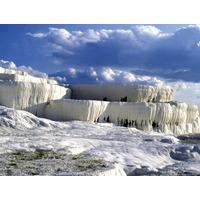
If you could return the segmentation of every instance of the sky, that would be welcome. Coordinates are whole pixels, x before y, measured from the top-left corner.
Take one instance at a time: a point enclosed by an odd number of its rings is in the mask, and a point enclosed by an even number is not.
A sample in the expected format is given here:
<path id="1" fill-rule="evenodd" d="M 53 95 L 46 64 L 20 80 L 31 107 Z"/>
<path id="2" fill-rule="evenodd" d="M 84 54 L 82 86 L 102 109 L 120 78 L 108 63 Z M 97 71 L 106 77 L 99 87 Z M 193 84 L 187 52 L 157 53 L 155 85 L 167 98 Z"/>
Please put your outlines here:
<path id="1" fill-rule="evenodd" d="M 199 49 L 196 45 L 200 39 L 200 29 L 195 27 L 189 27 L 185 25 L 134 25 L 130 24 L 126 25 L 80 25 L 76 24 L 62 25 L 0 25 L 0 59 L 9 60 L 13 61 L 18 65 L 23 65 L 30 66 L 35 69 L 48 73 L 52 73 L 60 71 L 64 71 L 71 67 L 82 68 L 86 68 L 90 67 L 101 68 L 105 66 L 109 66 L 117 68 L 132 70 L 138 74 L 146 74 L 157 75 L 162 77 L 169 78 L 191 79 L 191 77 L 184 77 L 184 69 L 194 77 L 195 81 L 200 81 L 199 77 L 194 74 L 198 71 L 199 59 Z M 170 70 L 180 71 L 180 73 L 171 74 Z M 192 72 L 187 70 L 194 69 Z M 188 27 L 185 29 L 182 27 Z"/>

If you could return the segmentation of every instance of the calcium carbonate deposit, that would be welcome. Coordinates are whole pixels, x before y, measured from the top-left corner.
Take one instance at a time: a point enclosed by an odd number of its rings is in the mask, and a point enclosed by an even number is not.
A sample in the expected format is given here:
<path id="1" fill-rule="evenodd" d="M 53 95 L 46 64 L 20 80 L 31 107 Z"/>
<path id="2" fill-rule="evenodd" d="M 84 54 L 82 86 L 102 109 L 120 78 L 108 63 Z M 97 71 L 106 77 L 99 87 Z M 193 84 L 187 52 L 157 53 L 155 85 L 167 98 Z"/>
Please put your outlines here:
<path id="1" fill-rule="evenodd" d="M 185 103 L 172 102 L 172 99 L 174 91 L 170 87 L 133 85 L 73 85 L 68 88 L 58 85 L 56 81 L 45 78 L 31 76 L 26 72 L 11 68 L 7 69 L 0 66 L 0 105 L 6 106 L 11 108 L 25 110 L 30 112 L 38 116 L 58 121 L 69 121 L 76 120 L 94 122 L 107 122 L 113 123 L 119 126 L 132 127 L 143 130 L 169 133 L 178 135 L 190 133 L 200 133 L 200 121 L 198 107 L 193 105 L 188 105 Z"/>
<path id="2" fill-rule="evenodd" d="M 173 133 L 178 135 L 182 134 L 191 133 L 199 133 L 200 131 L 199 120 L 200 122 L 198 107 L 189 105 L 185 103 L 169 102 L 171 103 L 156 103 L 138 102 L 140 103 L 132 102 L 113 102 L 103 101 L 81 100 L 61 99 L 63 100 L 57 100 L 51 101 L 46 107 L 43 114 L 45 118 L 62 121 L 75 120 L 95 122 L 110 122 L 120 126 L 130 127 L 134 127 L 142 130 L 151 131 L 153 130 L 158 132 Z"/>
<path id="3" fill-rule="evenodd" d="M 81 121 L 63 122 L 57 122 L 38 117 L 28 112 L 0 106 L 0 175 L 96 175 L 107 175 L 111 176 L 122 175 L 200 175 L 200 145 L 193 143 L 187 144 L 183 143 L 173 135 L 144 131 L 131 127 L 124 127 L 116 126 L 111 123 L 95 123 Z M 182 136 L 187 142 L 187 136 Z M 199 134 L 195 136 L 199 140 Z"/>
<path id="4" fill-rule="evenodd" d="M 44 78 L 34 77 L 29 75 L 25 72 L 19 71 L 12 69 L 8 69 L 0 68 L 0 72 L 5 72 L 0 74 L 0 104 L 9 107 L 17 109 L 23 109 L 32 112 L 33 114 L 40 115 L 43 110 L 43 104 L 51 100 L 65 98 L 70 98 L 71 94 L 70 89 L 57 85 L 56 81 Z"/>
<path id="5" fill-rule="evenodd" d="M 0 175 L 98 175 L 112 176 L 137 175 L 200 175 L 200 138 L 199 134 L 182 135 L 190 133 L 200 133 L 200 122 L 198 106 L 172 101 L 173 90 L 168 87 L 119 85 L 94 85 L 70 86 L 70 88 L 58 85 L 56 81 L 43 77 L 37 77 L 16 69 L 14 63 L 10 64 L 11 68 L 4 68 L 4 61 L 2 67 L 0 61 Z"/>

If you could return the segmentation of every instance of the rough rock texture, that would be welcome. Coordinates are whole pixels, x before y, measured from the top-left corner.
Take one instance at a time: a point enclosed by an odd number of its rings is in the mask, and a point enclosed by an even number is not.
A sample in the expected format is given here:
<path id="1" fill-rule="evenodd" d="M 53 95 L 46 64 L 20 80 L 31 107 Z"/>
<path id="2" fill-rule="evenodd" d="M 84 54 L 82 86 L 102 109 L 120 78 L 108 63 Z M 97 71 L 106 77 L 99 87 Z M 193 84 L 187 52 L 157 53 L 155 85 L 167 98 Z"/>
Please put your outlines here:
<path id="1" fill-rule="evenodd" d="M 200 130 L 200 121 L 198 107 L 196 106 L 191 106 L 184 103 L 171 102 L 169 103 L 154 103 L 138 102 L 140 103 L 132 102 L 113 102 L 103 101 L 81 100 L 66 100 L 58 100 L 52 101 L 45 107 L 44 112 L 44 117 L 55 120 L 67 121 L 70 120 L 76 120 L 96 122 L 111 122 L 117 125 L 129 127 L 135 127 L 139 129 L 149 131 L 154 130 L 160 132 L 179 134 L 194 133 L 198 133 Z"/>
<path id="2" fill-rule="evenodd" d="M 179 134 L 194 133 L 198 133 L 200 130 L 199 116 L 198 107 L 188 105 L 185 103 L 169 102 L 171 103 L 125 103 L 111 102 L 108 106 L 104 113 L 100 116 L 99 121 L 101 122 L 108 121 L 120 125 L 130 127 L 135 127 L 139 129 L 150 131 L 152 130 L 160 132 Z"/>
<path id="3" fill-rule="evenodd" d="M 44 104 L 52 100 L 56 99 L 69 98 L 71 97 L 71 90 L 68 88 L 62 87 L 56 84 L 56 81 L 44 78 L 34 77 L 29 75 L 24 72 L 22 72 L 10 69 L 6 69 L 0 68 L 0 72 L 3 70 L 6 73 L 0 73 L 0 103 L 1 105 L 17 109 L 23 109 L 33 113 L 37 115 L 42 115 L 39 113 L 43 112 Z M 12 73 L 16 72 L 16 74 Z"/>
<path id="4" fill-rule="evenodd" d="M 98 121 L 98 119 L 102 114 L 108 106 L 109 102 L 103 101 L 82 100 L 81 100 L 61 99 L 63 100 L 58 100 L 50 101 L 50 103 L 45 107 L 44 112 L 44 116 L 42 116 L 52 120 L 61 121 L 67 121 L 74 120 L 87 121 L 94 122 Z"/>
<path id="5" fill-rule="evenodd" d="M 142 130 L 163 132 L 176 134 L 199 133 L 200 131 L 200 121 L 198 107 L 189 105 L 182 103 L 172 102 L 173 90 L 169 87 L 163 87 L 135 85 L 71 85 L 71 89 L 59 86 L 55 80 L 37 77 L 30 75 L 26 72 L 13 68 L 4 68 L 0 67 L 0 105 L 16 109 L 26 110 L 38 116 L 60 121 L 66 121 L 75 120 L 95 122 L 111 122 L 120 126 L 131 127 L 135 127 Z"/>
<path id="6" fill-rule="evenodd" d="M 158 87 L 154 86 L 138 85 L 71 85 L 70 87 L 72 91 L 72 98 L 75 99 L 84 99 L 97 100 L 114 101 L 118 101 L 137 102 L 167 102 L 172 101 L 172 97 L 174 92 L 172 88 L 166 87 Z"/>
<path id="7" fill-rule="evenodd" d="M 30 75 L 25 72 L 19 71 L 17 71 L 16 74 L 10 73 L 10 74 L 8 73 L 0 73 L 0 80 L 5 81 L 7 80 L 19 82 L 25 82 L 40 83 L 57 84 L 57 82 L 55 80 L 51 79 L 36 77 Z M 1 68 L 0 67 L 0 72 L 1 72 Z"/>

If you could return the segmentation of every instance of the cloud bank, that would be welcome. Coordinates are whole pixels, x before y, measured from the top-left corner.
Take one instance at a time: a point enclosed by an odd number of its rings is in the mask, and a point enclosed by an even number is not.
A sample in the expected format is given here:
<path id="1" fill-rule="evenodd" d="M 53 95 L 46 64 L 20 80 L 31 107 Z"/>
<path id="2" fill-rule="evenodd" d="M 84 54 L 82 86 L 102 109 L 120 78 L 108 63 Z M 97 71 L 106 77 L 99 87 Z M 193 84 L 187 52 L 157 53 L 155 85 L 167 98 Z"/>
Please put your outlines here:
<path id="1" fill-rule="evenodd" d="M 104 29 L 96 30 L 91 29 L 83 31 L 68 31 L 67 29 L 49 28 L 48 32 L 34 33 L 26 33 L 30 36 L 41 40 L 48 45 L 48 49 L 51 53 L 52 57 L 64 66 L 95 67 L 111 66 L 119 68 L 128 69 L 135 74 L 158 76 L 174 80 L 199 81 L 200 51 L 200 26 L 196 25 L 192 25 L 179 29 L 173 33 L 166 33 L 153 26 L 137 26 L 131 29 L 108 30 Z"/>
<path id="2" fill-rule="evenodd" d="M 70 68 L 65 71 L 49 75 L 61 83 L 80 84 L 100 84 L 105 83 L 114 84 L 136 84 L 149 85 L 153 85 L 160 86 L 164 84 L 164 81 L 159 79 L 156 77 L 137 75 L 136 74 L 123 70 L 121 70 L 109 67 L 97 68 L 90 67 L 92 68 L 87 68 L 83 69 L 79 68 Z"/>

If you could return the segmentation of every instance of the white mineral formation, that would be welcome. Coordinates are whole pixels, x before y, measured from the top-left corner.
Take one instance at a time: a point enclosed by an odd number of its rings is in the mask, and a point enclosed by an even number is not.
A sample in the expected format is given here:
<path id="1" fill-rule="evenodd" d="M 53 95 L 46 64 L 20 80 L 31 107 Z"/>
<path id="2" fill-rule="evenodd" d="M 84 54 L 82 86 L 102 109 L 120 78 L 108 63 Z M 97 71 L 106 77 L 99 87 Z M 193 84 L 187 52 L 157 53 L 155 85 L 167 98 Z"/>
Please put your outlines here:
<path id="1" fill-rule="evenodd" d="M 8 69 L 3 66 L 8 64 L 6 61 L 0 61 L 0 104 L 7 107 L 29 111 L 35 115 L 59 121 L 66 121 L 75 120 L 95 122 L 110 122 L 120 126 L 133 127 L 143 130 L 177 134 L 177 135 L 189 133 L 200 133 L 200 120 L 198 108 L 197 106 L 188 105 L 185 103 L 172 102 L 173 90 L 169 87 L 164 87 L 141 85 L 74 85 L 70 86 L 71 89 L 58 85 L 56 81 L 47 78 L 35 77 L 22 70 L 17 69 L 13 63 L 9 63 Z"/>
<path id="2" fill-rule="evenodd" d="M 39 113 L 43 112 L 44 104 L 50 101 L 50 100 L 66 98 L 70 98 L 71 94 L 70 89 L 57 85 L 56 81 L 44 78 L 34 77 L 26 73 L 27 72 L 18 71 L 14 69 L 8 69 L 0 67 L 0 104 L 12 108 L 19 109 L 23 109 L 33 113 L 37 115 L 42 115 Z"/>
<path id="3" fill-rule="evenodd" d="M 103 101 L 84 100 L 80 100 L 62 99 L 63 100 L 58 100 L 50 101 L 48 105 L 46 105 L 44 112 L 44 117 L 58 121 L 67 121 L 76 120 L 85 121 L 96 122 L 108 106 L 109 102 Z"/>
<path id="4" fill-rule="evenodd" d="M 199 116 L 198 106 L 191 106 L 184 103 L 171 102 L 169 103 L 147 103 L 143 102 L 137 103 L 132 102 L 128 103 L 120 102 L 111 102 L 108 106 L 104 113 L 100 116 L 99 121 L 102 122 L 108 121 L 114 123 L 118 125 L 135 127 L 139 129 L 150 131 L 152 130 L 160 132 L 177 134 L 177 135 L 189 133 L 197 133 L 200 131 Z"/>
<path id="5" fill-rule="evenodd" d="M 189 133 L 198 133 L 200 130 L 200 121 L 198 107 L 196 106 L 191 106 L 184 103 L 171 102 L 169 103 L 158 103 L 136 102 L 113 102 L 103 101 L 81 100 L 67 100 L 64 99 L 60 100 L 56 100 L 52 101 L 48 104 L 44 110 L 44 117 L 55 120 L 67 121 L 72 120 L 76 120 L 96 122 L 111 122 L 117 125 L 129 127 L 135 127 L 142 130 L 150 131 L 154 130 L 155 131 L 169 133 L 173 133 L 177 135 Z"/>
<path id="6" fill-rule="evenodd" d="M 70 87 L 72 91 L 72 98 L 74 99 L 97 100 L 114 101 L 118 101 L 137 102 L 167 102 L 172 101 L 173 94 L 174 92 L 172 88 L 168 87 L 149 86 L 145 85 L 71 85 Z"/>

